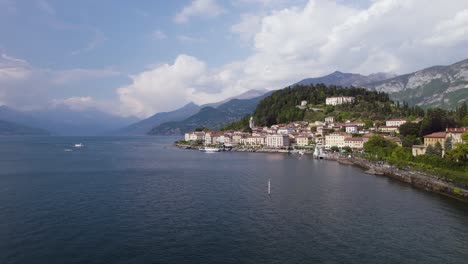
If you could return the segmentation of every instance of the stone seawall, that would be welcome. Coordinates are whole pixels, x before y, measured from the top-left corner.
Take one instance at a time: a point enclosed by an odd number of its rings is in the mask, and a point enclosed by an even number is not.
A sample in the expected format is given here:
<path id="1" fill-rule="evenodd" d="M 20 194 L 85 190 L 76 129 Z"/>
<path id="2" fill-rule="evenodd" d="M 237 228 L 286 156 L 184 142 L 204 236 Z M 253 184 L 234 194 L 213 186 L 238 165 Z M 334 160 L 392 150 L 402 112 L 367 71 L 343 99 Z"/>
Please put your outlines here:
<path id="1" fill-rule="evenodd" d="M 438 193 L 447 196 L 468 202 L 468 189 L 432 175 L 430 175 L 415 171 L 399 169 L 393 166 L 375 163 L 361 158 L 355 157 L 331 156 L 329 160 L 335 160 L 341 163 L 353 165 L 366 169 L 368 174 L 381 175 L 407 183 L 417 188 L 432 192 Z"/>

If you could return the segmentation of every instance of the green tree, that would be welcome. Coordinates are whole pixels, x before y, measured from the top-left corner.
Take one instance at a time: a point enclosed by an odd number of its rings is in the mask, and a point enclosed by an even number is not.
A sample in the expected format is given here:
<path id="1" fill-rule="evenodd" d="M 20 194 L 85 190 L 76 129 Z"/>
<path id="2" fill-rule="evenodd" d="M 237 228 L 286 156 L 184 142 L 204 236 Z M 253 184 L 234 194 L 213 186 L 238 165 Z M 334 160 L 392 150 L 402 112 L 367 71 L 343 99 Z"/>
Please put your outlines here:
<path id="1" fill-rule="evenodd" d="M 338 152 L 339 150 L 340 149 L 336 146 L 333 146 L 329 149 L 333 152 Z"/>
<path id="2" fill-rule="evenodd" d="M 352 153 L 352 151 L 351 147 L 347 146 L 346 146 L 342 148 L 345 153 Z"/>
<path id="3" fill-rule="evenodd" d="M 369 154 L 380 159 L 382 159 L 386 157 L 389 157 L 393 150 L 397 148 L 399 146 L 394 142 L 386 139 L 379 135 L 371 137 L 367 142 L 364 143 L 364 151 Z"/>
<path id="4" fill-rule="evenodd" d="M 455 123 L 453 119 L 449 117 L 447 111 L 440 108 L 437 108 L 433 109 L 428 109 L 426 117 L 422 122 L 421 125 L 420 135 L 426 135 L 435 132 L 443 131 L 448 127 L 454 126 Z"/>
<path id="5" fill-rule="evenodd" d="M 442 155 L 442 144 L 441 146 L 440 142 L 436 142 L 434 146 L 434 154 L 437 156 L 441 157 Z"/>
<path id="6" fill-rule="evenodd" d="M 452 137 L 447 137 L 444 143 L 444 148 L 445 152 L 452 150 L 453 146 L 452 141 Z"/>
<path id="7" fill-rule="evenodd" d="M 421 123 L 416 123 L 408 122 L 404 124 L 402 124 L 399 128 L 400 134 L 404 136 L 412 136 L 419 137 L 421 136 L 420 131 L 421 133 Z"/>
<path id="8" fill-rule="evenodd" d="M 430 145 L 426 147 L 426 149 L 425 154 L 428 155 L 436 155 L 434 148 L 432 145 Z"/>

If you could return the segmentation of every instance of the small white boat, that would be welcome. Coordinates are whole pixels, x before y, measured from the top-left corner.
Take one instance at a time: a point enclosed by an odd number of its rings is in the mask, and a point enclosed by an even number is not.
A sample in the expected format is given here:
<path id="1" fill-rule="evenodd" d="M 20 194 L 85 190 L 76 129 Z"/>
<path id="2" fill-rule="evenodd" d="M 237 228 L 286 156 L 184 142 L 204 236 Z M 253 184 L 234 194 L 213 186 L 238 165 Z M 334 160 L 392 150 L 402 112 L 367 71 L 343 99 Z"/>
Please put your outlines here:
<path id="1" fill-rule="evenodd" d="M 74 144 L 75 149 L 76 148 L 80 148 L 84 146 L 82 143 L 76 143 L 78 144 Z"/>
<path id="2" fill-rule="evenodd" d="M 212 153 L 218 152 L 222 151 L 218 148 L 212 147 L 206 147 L 198 149 L 203 152 Z"/>
<path id="3" fill-rule="evenodd" d="M 306 153 L 303 151 L 299 151 L 298 154 L 300 155 L 304 155 Z"/>

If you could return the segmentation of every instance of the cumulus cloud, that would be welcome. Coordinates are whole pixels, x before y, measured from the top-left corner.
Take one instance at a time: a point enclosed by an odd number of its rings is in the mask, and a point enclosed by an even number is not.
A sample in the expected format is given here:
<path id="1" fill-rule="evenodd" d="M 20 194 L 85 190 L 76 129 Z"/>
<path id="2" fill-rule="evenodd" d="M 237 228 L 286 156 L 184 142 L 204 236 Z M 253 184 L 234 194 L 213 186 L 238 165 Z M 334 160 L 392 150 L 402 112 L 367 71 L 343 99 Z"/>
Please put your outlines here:
<path id="1" fill-rule="evenodd" d="M 364 7 L 348 5 L 336 1 L 320 0 L 310 0 L 305 5 L 278 9 L 260 17 L 244 14 L 239 22 L 230 29 L 252 45 L 252 54 L 243 60 L 234 62 L 215 68 L 210 68 L 201 59 L 183 55 L 179 56 L 172 65 L 166 64 L 133 76 L 131 85 L 118 89 L 123 113 L 136 115 L 143 117 L 161 111 L 173 110 L 190 101 L 202 103 L 229 95 L 234 95 L 250 89 L 278 89 L 294 83 L 304 78 L 324 75 L 336 70 L 366 74 L 377 72 L 385 72 L 406 73 L 437 64 L 449 64 L 466 58 L 468 51 L 468 4 L 466 0 L 433 1 L 428 5 L 427 0 L 374 0 Z M 178 21 L 183 22 L 197 12 L 191 11 L 181 11 Z M 261 4 L 270 4 L 276 1 L 252 0 Z M 251 0 L 237 0 L 238 3 L 245 3 Z M 186 10 L 198 10 L 196 7 Z"/>
<path id="2" fill-rule="evenodd" d="M 121 104 L 121 113 L 124 115 L 134 115 L 140 117 L 146 117 L 157 112 L 173 110 L 178 108 L 192 101 L 201 104 L 221 100 L 236 93 L 235 90 L 228 87 L 238 77 L 233 75 L 230 65 L 215 71 L 210 71 L 204 62 L 194 57 L 186 55 L 179 55 L 175 60 L 173 64 L 165 64 L 156 66 L 153 68 L 131 77 L 132 81 L 130 85 L 117 89 Z"/>
<path id="3" fill-rule="evenodd" d="M 102 100 L 96 100 L 95 98 L 88 96 L 82 97 L 72 97 L 61 99 L 51 99 L 46 107 L 49 108 L 65 107 L 71 110 L 75 111 L 96 110 L 116 115 L 119 113 L 115 111 L 118 107 L 115 102 Z"/>
<path id="4" fill-rule="evenodd" d="M 178 12 L 174 18 L 175 23 L 184 23 L 189 22 L 190 18 L 198 16 L 209 17 L 214 17 L 218 16 L 224 12 L 225 12 L 223 8 L 214 0 L 193 0 L 189 5 L 184 7 L 180 12 Z"/>
<path id="5" fill-rule="evenodd" d="M 261 16 L 259 15 L 252 14 L 248 13 L 250 14 L 243 14 L 241 15 L 241 19 L 238 23 L 231 26 L 231 32 L 238 34 L 241 40 L 246 43 L 252 41 L 256 33 L 260 30 L 261 24 Z"/>

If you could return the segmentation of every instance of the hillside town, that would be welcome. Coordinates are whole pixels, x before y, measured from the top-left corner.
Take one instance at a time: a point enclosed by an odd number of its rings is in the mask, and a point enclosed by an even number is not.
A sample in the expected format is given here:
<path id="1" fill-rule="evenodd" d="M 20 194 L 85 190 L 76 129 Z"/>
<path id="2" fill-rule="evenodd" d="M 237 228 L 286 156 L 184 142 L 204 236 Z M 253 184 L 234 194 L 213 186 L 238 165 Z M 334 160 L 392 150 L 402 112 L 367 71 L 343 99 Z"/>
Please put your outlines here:
<path id="1" fill-rule="evenodd" d="M 345 149 L 357 151 L 361 151 L 364 147 L 364 143 L 368 141 L 373 135 L 380 135 L 402 147 L 402 140 L 398 137 L 400 126 L 408 122 L 416 123 L 421 122 L 421 118 L 410 120 L 403 118 L 396 118 L 385 120 L 376 120 L 370 125 L 358 120 L 347 120 L 339 123 L 334 117 L 330 116 L 321 121 L 310 122 L 300 121 L 283 124 L 276 124 L 269 127 L 265 126 L 256 126 L 251 116 L 249 124 L 251 132 L 230 130 L 226 131 L 194 131 L 186 133 L 184 138 L 186 142 L 207 146 L 213 146 L 235 147 L 241 149 L 301 149 L 305 150 L 314 148 L 318 146 L 326 150 L 334 150 L 341 151 Z M 413 156 L 424 155 L 428 148 L 434 148 L 438 143 L 444 154 L 447 139 L 453 144 L 463 142 L 461 136 L 463 132 L 468 131 L 468 127 L 448 128 L 444 131 L 424 135 L 424 141 L 422 145 L 412 145 L 412 152 Z M 333 97 L 326 100 L 326 105 L 336 105 L 354 102 L 354 97 Z M 300 105 L 304 106 L 308 103 L 304 101 Z"/>

